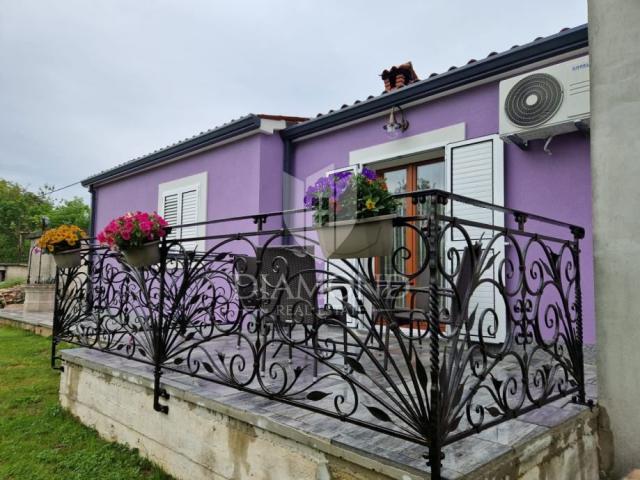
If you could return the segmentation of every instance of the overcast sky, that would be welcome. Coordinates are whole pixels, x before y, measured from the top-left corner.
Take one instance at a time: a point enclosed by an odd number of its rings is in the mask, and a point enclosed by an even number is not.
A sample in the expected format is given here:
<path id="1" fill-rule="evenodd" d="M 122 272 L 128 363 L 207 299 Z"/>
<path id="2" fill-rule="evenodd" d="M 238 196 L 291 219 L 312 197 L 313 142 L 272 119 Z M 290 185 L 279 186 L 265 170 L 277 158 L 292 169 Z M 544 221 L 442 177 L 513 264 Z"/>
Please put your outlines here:
<path id="1" fill-rule="evenodd" d="M 420 78 L 482 56 L 587 22 L 586 0 L 428 0 L 416 1 L 348 0 L 296 1 L 273 0 L 224 2 L 214 1 L 192 1 L 0 0 L 0 177 L 19 182 L 34 190 L 45 183 L 61 187 L 127 160 L 248 113 L 265 113 L 311 116 L 382 91 L 382 82 L 378 75 L 385 67 L 411 60 Z M 57 198 L 84 194 L 80 186 L 61 191 Z"/>

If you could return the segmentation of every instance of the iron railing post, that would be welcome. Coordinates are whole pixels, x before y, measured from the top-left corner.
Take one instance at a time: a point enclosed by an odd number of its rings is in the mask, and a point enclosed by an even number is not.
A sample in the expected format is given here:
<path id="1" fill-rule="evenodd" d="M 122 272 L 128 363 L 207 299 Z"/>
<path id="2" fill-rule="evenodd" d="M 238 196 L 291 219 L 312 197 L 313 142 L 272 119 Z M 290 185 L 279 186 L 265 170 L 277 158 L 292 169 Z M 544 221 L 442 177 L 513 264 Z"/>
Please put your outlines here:
<path id="1" fill-rule="evenodd" d="M 584 343 L 583 322 L 582 301 L 580 257 L 580 239 L 584 237 L 584 230 L 580 228 L 573 228 L 572 231 L 574 237 L 573 248 L 573 257 L 576 270 L 575 281 L 575 297 L 576 319 L 576 339 L 578 343 L 577 348 L 577 360 L 578 392 L 577 402 L 581 404 L 586 404 L 585 381 L 584 354 Z"/>
<path id="2" fill-rule="evenodd" d="M 94 266 L 94 249 L 89 242 L 88 245 L 88 249 L 86 259 L 87 276 L 85 297 L 86 299 L 86 315 L 89 316 L 93 314 L 94 308 L 93 276 Z"/>
<path id="3" fill-rule="evenodd" d="M 54 294 L 54 305 L 52 329 L 51 356 L 51 368 L 63 371 L 63 366 L 58 367 L 56 366 L 58 337 L 60 330 L 60 316 L 59 309 L 60 311 L 59 296 L 59 270 L 56 266 Z"/>
<path id="4" fill-rule="evenodd" d="M 261 340 L 261 335 L 263 335 L 265 346 L 267 342 L 268 333 L 266 324 L 264 322 L 260 308 L 255 309 L 256 333 L 256 353 L 257 351 L 256 360 L 259 364 L 254 366 L 254 370 L 263 376 L 266 374 L 266 361 L 267 363 L 266 349 L 260 353 L 263 343 Z M 262 261 L 262 256 L 256 253 L 256 280 L 255 278 L 258 297 L 259 297 L 262 302 L 262 294 L 263 290 L 261 281 Z M 264 224 L 267 219 L 265 216 L 259 215 L 253 219 L 257 232 L 262 232 Z M 262 240 L 263 239 L 259 238 L 259 245 Z"/>
<path id="5" fill-rule="evenodd" d="M 40 249 L 39 254 L 38 270 L 38 274 L 37 278 L 36 283 L 39 284 L 41 283 L 41 276 L 42 256 L 43 254 L 42 249 Z"/>
<path id="6" fill-rule="evenodd" d="M 160 398 L 168 399 L 169 395 L 161 385 L 162 368 L 165 358 L 165 345 L 163 327 L 164 323 L 165 281 L 167 254 L 167 242 L 166 236 L 162 238 L 160 246 L 160 257 L 159 276 L 160 286 L 157 309 L 153 309 L 153 305 L 149 305 L 149 312 L 152 317 L 154 310 L 156 311 L 156 319 L 155 323 L 151 318 L 153 333 L 153 353 L 154 375 L 154 410 L 163 413 L 168 414 L 169 407 L 160 403 Z M 149 302 L 153 297 L 149 295 Z M 144 278 L 142 272 L 140 277 Z"/>
<path id="7" fill-rule="evenodd" d="M 431 205 L 427 230 L 427 234 L 429 241 L 429 312 L 428 312 L 430 336 L 430 404 L 431 410 L 429 414 L 429 441 L 428 464 L 431 470 L 431 478 L 437 480 L 441 479 L 442 441 L 442 422 L 440 380 L 440 356 L 439 347 L 440 325 L 439 318 L 440 312 L 439 289 L 438 281 L 439 229 L 437 213 L 439 206 L 446 203 L 446 198 L 437 195 L 431 197 Z"/>

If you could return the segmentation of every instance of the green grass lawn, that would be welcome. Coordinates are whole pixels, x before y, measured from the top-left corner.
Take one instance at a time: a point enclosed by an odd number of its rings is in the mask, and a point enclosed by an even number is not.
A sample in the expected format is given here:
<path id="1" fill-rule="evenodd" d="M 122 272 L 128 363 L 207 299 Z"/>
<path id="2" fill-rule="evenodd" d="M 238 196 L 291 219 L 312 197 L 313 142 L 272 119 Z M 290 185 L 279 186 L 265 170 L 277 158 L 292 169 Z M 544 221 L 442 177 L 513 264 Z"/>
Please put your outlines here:
<path id="1" fill-rule="evenodd" d="M 84 426 L 59 407 L 58 400 L 59 373 L 49 368 L 50 340 L 19 330 L 7 327 L 0 327 L 0 480 L 99 480 L 168 479 L 172 478 L 153 465 L 139 457 L 136 451 L 101 440 L 96 432 Z"/>
<path id="2" fill-rule="evenodd" d="M 9 288 L 19 285 L 23 284 L 27 281 L 26 280 L 21 278 L 16 278 L 18 279 L 8 280 L 0 282 L 0 289 Z"/>

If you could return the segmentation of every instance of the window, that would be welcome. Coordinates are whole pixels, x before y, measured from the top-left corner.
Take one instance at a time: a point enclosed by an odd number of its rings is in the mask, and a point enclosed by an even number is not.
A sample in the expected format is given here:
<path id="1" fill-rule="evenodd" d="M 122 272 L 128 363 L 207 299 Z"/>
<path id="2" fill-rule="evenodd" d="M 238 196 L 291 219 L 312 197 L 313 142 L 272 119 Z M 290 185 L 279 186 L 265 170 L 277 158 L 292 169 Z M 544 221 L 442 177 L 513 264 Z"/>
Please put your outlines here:
<path id="1" fill-rule="evenodd" d="M 188 225 L 206 220 L 207 184 L 207 172 L 160 184 L 158 198 L 158 211 L 171 226 Z M 201 237 L 205 235 L 206 230 L 204 225 L 174 228 L 168 238 L 178 240 Z M 186 250 L 195 250 L 202 251 L 206 248 L 204 240 L 186 241 L 181 243 Z"/>

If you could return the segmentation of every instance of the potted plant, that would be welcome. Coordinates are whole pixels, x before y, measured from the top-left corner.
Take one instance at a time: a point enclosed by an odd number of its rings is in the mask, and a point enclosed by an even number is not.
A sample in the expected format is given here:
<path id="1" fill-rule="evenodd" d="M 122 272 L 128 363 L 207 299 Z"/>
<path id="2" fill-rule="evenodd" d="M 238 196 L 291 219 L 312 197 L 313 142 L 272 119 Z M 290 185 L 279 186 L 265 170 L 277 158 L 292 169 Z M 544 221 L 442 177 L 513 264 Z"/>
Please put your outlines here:
<path id="1" fill-rule="evenodd" d="M 361 258 L 390 255 L 393 247 L 393 221 L 399 203 L 389 192 L 384 178 L 379 178 L 374 171 L 364 168 L 359 174 L 348 171 L 340 172 L 319 179 L 316 183 L 308 188 L 305 195 L 305 206 L 314 210 L 313 218 L 320 245 L 326 258 Z"/>
<path id="2" fill-rule="evenodd" d="M 166 236 L 168 224 L 164 219 L 155 212 L 151 213 L 137 211 L 128 213 L 111 221 L 97 237 L 98 241 L 112 249 L 120 251 L 129 265 L 139 268 L 147 267 L 160 262 L 160 239 Z"/>
<path id="3" fill-rule="evenodd" d="M 86 238 L 86 234 L 81 228 L 76 225 L 62 225 L 58 227 L 46 230 L 37 242 L 37 247 L 45 253 L 52 255 L 56 264 L 60 268 L 70 268 L 77 267 L 81 262 L 81 257 L 80 240 Z"/>

